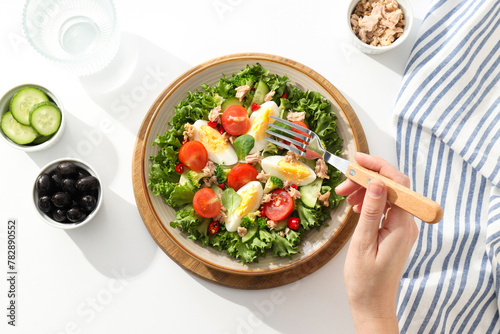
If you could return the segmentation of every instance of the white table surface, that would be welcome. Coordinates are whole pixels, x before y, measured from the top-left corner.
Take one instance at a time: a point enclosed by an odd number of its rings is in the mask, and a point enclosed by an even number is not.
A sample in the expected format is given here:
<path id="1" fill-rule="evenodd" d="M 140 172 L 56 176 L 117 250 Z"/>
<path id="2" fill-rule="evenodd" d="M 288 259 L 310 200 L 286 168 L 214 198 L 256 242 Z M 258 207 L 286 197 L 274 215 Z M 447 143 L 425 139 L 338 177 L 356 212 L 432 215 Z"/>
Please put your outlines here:
<path id="1" fill-rule="evenodd" d="M 38 55 L 24 40 L 21 24 L 23 1 L 1 1 L 0 10 L 0 94 L 22 83 L 35 83 L 48 87 L 60 98 L 67 113 L 67 126 L 63 137 L 57 145 L 43 152 L 23 153 L 0 141 L 0 307 L 0 333 L 353 333 L 353 328 L 342 275 L 347 248 L 343 248 L 330 262 L 313 274 L 293 284 L 267 290 L 247 291 L 225 288 L 190 275 L 159 249 L 141 221 L 134 199 L 131 178 L 131 158 L 136 135 L 143 118 L 154 99 L 172 80 L 191 67 L 218 56 L 240 52 L 261 52 L 280 55 L 300 62 L 314 69 L 335 85 L 351 104 L 359 118 L 366 134 L 371 153 L 396 163 L 392 112 L 406 61 L 420 24 L 428 9 L 430 0 L 412 1 L 415 19 L 411 36 L 401 48 L 382 55 L 368 56 L 352 48 L 346 25 L 347 0 L 338 1 L 256 0 L 129 1 L 116 0 L 122 42 L 117 59 L 121 64 L 100 77 L 79 78 Z M 53 160 L 67 156 L 78 157 L 93 165 L 101 176 L 105 201 L 96 219 L 84 227 L 67 232 L 50 227 L 38 218 L 31 200 L 33 182 L 41 167 Z M 10 217 L 18 220 L 18 272 L 16 328 L 7 325 L 7 251 L 7 221 Z M 143 80 L 156 83 L 142 90 Z M 131 92 L 145 91 L 131 100 Z"/>

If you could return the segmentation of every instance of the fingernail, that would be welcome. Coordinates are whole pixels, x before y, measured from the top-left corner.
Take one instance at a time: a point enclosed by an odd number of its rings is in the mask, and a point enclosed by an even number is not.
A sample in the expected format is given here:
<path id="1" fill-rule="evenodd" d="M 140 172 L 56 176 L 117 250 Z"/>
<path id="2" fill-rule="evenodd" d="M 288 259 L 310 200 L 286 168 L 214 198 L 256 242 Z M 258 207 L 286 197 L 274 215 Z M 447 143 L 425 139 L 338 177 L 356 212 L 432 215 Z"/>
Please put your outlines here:
<path id="1" fill-rule="evenodd" d="M 355 155 L 362 156 L 368 156 L 368 154 L 361 152 L 356 152 Z"/>
<path id="2" fill-rule="evenodd" d="M 382 184 L 381 184 L 378 182 L 373 182 L 373 181 L 368 184 L 368 188 L 367 191 L 370 197 L 377 199 L 381 197 L 384 189 Z"/>

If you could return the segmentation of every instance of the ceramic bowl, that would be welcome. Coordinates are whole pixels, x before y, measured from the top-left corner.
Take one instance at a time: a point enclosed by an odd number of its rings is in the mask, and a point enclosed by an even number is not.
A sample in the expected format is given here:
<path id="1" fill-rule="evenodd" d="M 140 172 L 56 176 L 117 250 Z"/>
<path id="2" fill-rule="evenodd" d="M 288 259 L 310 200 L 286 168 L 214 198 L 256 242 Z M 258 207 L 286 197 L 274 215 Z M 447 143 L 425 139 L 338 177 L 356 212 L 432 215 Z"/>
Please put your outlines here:
<path id="1" fill-rule="evenodd" d="M 409 35 L 411 31 L 413 23 L 413 11 L 409 0 L 398 0 L 399 5 L 403 12 L 405 23 L 403 34 L 390 45 L 388 46 L 373 46 L 365 43 L 360 40 L 354 33 L 351 26 L 351 16 L 359 0 L 352 0 L 348 6 L 347 15 L 347 25 L 350 36 L 351 34 L 351 39 L 354 46 L 363 52 L 367 54 L 381 54 L 387 52 L 396 48 L 405 42 Z"/>
<path id="2" fill-rule="evenodd" d="M 64 108 L 60 99 L 50 90 L 42 86 L 35 84 L 23 84 L 13 88 L 6 92 L 0 100 L 0 111 L 1 117 L 9 111 L 11 99 L 21 89 L 27 87 L 34 87 L 39 89 L 45 93 L 49 98 L 53 102 L 57 105 L 61 112 L 61 123 L 59 128 L 56 133 L 52 135 L 49 139 L 41 143 L 34 143 L 22 145 L 16 143 L 10 139 L 0 130 L 1 138 L 9 145 L 17 149 L 27 152 L 32 152 L 44 150 L 52 146 L 58 142 L 63 135 L 65 127 L 65 122 L 66 120 Z"/>
<path id="3" fill-rule="evenodd" d="M 42 220 L 50 226 L 66 230 L 80 227 L 90 222 L 97 214 L 102 204 L 103 199 L 102 192 L 102 182 L 98 188 L 97 203 L 93 211 L 88 214 L 82 221 L 73 223 L 73 222 L 62 223 L 55 220 L 49 215 L 39 209 L 38 202 L 40 197 L 36 188 L 36 183 L 39 176 L 45 173 L 50 174 L 54 172 L 59 164 L 66 161 L 74 163 L 77 167 L 82 169 L 92 176 L 96 177 L 100 182 L 100 179 L 95 169 L 86 163 L 78 159 L 72 158 L 62 158 L 51 162 L 42 168 L 40 172 L 35 179 L 33 187 L 33 202 L 37 212 Z"/>

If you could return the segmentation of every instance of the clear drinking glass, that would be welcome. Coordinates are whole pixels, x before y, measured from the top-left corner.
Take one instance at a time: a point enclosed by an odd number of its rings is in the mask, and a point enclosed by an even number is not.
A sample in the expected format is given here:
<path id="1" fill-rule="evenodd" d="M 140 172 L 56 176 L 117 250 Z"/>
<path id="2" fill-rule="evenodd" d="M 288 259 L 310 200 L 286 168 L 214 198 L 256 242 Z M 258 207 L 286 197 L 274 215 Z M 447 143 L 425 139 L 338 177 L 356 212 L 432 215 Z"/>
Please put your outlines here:
<path id="1" fill-rule="evenodd" d="M 92 74 L 104 68 L 116 55 L 119 45 L 119 34 L 115 8 L 112 0 L 28 0 L 25 5 L 23 16 L 23 28 L 29 42 L 39 53 L 48 58 L 64 65 L 75 74 L 81 76 Z"/>

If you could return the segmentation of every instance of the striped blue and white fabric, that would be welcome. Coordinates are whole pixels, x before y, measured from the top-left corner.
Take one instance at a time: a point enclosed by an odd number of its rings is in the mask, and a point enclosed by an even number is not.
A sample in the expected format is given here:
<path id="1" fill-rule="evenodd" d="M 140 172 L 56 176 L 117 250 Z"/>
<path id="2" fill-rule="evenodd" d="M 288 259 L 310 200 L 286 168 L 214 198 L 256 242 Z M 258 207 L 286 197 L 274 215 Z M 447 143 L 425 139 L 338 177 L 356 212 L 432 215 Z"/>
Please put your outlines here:
<path id="1" fill-rule="evenodd" d="M 420 233 L 409 260 L 402 279 L 398 308 L 399 327 L 402 333 L 500 333 L 500 142 L 500 65 L 500 0 L 435 0 L 424 20 L 408 62 L 395 109 L 395 120 L 397 124 L 397 148 L 400 167 L 410 178 L 415 190 L 437 201 L 444 207 L 443 221 L 435 225 L 420 224 Z"/>

